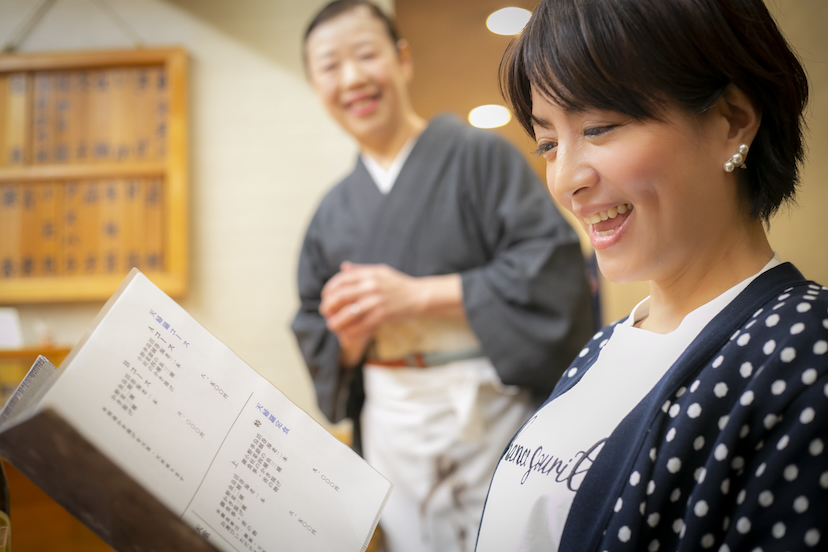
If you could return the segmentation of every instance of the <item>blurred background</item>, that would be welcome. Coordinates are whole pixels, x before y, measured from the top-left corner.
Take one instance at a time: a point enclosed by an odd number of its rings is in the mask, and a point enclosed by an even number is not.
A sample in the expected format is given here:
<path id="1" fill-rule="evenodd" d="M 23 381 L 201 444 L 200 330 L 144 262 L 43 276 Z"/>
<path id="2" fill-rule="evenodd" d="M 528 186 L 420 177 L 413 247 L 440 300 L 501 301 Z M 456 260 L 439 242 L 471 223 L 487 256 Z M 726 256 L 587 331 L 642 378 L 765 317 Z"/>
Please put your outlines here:
<path id="1" fill-rule="evenodd" d="M 295 280 L 297 257 L 307 223 L 326 190 L 352 168 L 357 148 L 324 112 L 306 81 L 301 60 L 301 38 L 305 25 L 326 0 L 50 0 L 0 0 L 0 44 L 22 53 L 181 47 L 188 57 L 186 98 L 188 148 L 185 185 L 188 190 L 185 253 L 178 259 L 185 268 L 185 286 L 173 295 L 191 315 L 297 404 L 325 425 L 316 404 L 311 383 L 288 326 L 298 305 Z M 502 103 L 495 78 L 500 58 L 511 37 L 491 33 L 485 21 L 492 12 L 510 5 L 531 9 L 534 0 L 377 0 L 382 7 L 395 13 L 402 36 L 411 42 L 416 72 L 412 88 L 414 107 L 425 118 L 448 110 L 465 119 L 474 107 Z M 800 55 L 812 81 L 812 96 L 808 114 L 808 157 L 797 207 L 782 211 L 771 221 L 771 245 L 812 280 L 828 284 L 828 236 L 822 222 L 828 207 L 828 95 L 828 3 L 823 0 L 765 0 L 769 8 Z M 48 289 L 43 300 L 0 300 L 0 373 L 11 390 L 29 365 L 12 358 L 19 352 L 54 351 L 54 363 L 81 338 L 106 299 L 50 301 Z M 64 550 L 107 550 L 95 535 L 55 509 L 44 515 L 38 490 L 17 476 L 12 483 L 13 506 L 17 508 L 16 532 L 26 550 L 52 550 L 53 543 L 39 540 L 43 516 L 48 515 Z M 602 319 L 606 323 L 625 315 L 647 292 L 646 284 L 616 285 L 600 280 Z M 494 129 L 515 143 L 543 178 L 543 161 L 532 156 L 533 144 L 514 121 Z M 45 6 L 41 19 L 24 34 L 20 29 Z M 585 255 L 590 255 L 588 241 L 583 239 Z M 347 425 L 331 429 L 347 433 Z"/>
<path id="2" fill-rule="evenodd" d="M 19 27 L 41 3 L 31 0 L 0 1 L 0 45 L 16 39 L 20 53 L 178 46 L 187 52 L 189 66 L 187 99 L 189 147 L 188 264 L 187 291 L 174 297 L 202 324 L 301 407 L 321 421 L 309 379 L 288 326 L 297 306 L 295 276 L 298 252 L 307 223 L 323 193 L 354 164 L 355 146 L 319 106 L 304 76 L 301 58 L 301 35 L 311 15 L 326 2 L 319 0 L 54 0 L 37 24 L 21 40 Z M 447 110 L 465 118 L 475 106 L 503 103 L 497 88 L 496 72 L 500 57 L 511 37 L 493 34 L 484 25 L 489 14 L 508 5 L 531 9 L 534 2 L 519 0 L 383 0 L 378 3 L 396 15 L 402 35 L 410 40 L 416 66 L 412 90 L 415 109 L 426 118 Z M 825 0 L 767 0 L 768 6 L 803 60 L 813 85 L 809 113 L 809 154 L 797 208 L 781 211 L 771 225 L 771 243 L 784 259 L 792 261 L 810 278 L 828 284 L 828 242 L 822 219 L 828 205 L 828 37 L 824 31 L 828 10 Z M 80 339 L 104 301 L 4 302 L 18 312 L 23 347 L 36 347 L 47 344 L 68 348 Z M 601 301 L 604 323 L 621 317 L 646 294 L 646 284 L 618 286 L 601 281 Z M 543 163 L 529 153 L 535 147 L 514 121 L 494 130 L 512 140 L 543 176 Z"/>

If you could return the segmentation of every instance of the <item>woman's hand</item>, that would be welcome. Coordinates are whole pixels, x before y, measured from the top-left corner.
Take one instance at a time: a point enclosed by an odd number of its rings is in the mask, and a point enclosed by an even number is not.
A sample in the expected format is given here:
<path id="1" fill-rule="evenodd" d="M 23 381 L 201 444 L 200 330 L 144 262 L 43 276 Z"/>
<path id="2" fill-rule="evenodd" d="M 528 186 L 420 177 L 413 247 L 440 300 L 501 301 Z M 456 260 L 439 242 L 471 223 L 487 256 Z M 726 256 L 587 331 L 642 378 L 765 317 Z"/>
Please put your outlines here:
<path id="1" fill-rule="evenodd" d="M 340 340 L 343 365 L 353 366 L 360 360 L 379 325 L 387 321 L 421 315 L 454 316 L 464 316 L 462 301 L 462 286 L 459 274 L 424 277 L 412 277 L 385 265 L 359 265 L 345 261 L 341 266 L 341 271 L 329 280 L 322 290 L 319 312 L 326 318 L 327 326 Z"/>

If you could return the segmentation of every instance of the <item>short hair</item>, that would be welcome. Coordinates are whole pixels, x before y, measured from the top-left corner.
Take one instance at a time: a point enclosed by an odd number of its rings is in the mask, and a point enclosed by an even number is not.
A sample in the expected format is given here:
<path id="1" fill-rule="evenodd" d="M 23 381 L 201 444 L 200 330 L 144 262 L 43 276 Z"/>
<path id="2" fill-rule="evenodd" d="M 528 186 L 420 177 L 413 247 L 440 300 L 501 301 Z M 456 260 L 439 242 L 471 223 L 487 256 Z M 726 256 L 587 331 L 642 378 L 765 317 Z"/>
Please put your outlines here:
<path id="1" fill-rule="evenodd" d="M 354 10 L 363 7 L 367 8 L 372 16 L 380 20 L 384 25 L 393 45 L 396 49 L 400 38 L 396 25 L 392 19 L 382 10 L 376 5 L 368 0 L 334 0 L 325 5 L 314 17 L 306 28 L 303 39 L 303 58 L 307 67 L 305 47 L 312 31 L 320 25 L 343 14 Z"/>
<path id="2" fill-rule="evenodd" d="M 499 72 L 501 92 L 525 130 L 533 137 L 531 88 L 569 112 L 592 108 L 619 112 L 638 120 L 657 119 L 664 108 L 672 104 L 699 115 L 710 109 L 730 83 L 742 89 L 763 118 L 747 159 L 747 171 L 739 171 L 739 184 L 750 205 L 750 217 L 768 221 L 784 201 L 793 200 L 799 180 L 799 169 L 804 159 L 804 110 L 809 95 L 806 73 L 761 0 L 542 0 L 522 32 L 512 41 L 502 59 Z"/>

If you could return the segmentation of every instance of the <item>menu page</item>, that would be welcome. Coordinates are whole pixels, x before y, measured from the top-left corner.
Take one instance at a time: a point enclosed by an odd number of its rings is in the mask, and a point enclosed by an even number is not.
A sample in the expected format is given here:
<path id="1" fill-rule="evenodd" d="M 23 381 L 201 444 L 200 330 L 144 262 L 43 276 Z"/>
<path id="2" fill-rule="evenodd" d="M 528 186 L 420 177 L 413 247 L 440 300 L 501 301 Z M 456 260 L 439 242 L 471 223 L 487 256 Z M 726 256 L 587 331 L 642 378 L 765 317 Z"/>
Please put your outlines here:
<path id="1" fill-rule="evenodd" d="M 99 316 L 96 325 L 61 366 L 59 377 L 42 399 L 41 406 L 55 410 L 89 441 L 214 546 L 227 551 L 255 550 L 352 551 L 365 549 L 391 490 L 391 483 L 278 391 L 138 271 L 134 270 Z"/>

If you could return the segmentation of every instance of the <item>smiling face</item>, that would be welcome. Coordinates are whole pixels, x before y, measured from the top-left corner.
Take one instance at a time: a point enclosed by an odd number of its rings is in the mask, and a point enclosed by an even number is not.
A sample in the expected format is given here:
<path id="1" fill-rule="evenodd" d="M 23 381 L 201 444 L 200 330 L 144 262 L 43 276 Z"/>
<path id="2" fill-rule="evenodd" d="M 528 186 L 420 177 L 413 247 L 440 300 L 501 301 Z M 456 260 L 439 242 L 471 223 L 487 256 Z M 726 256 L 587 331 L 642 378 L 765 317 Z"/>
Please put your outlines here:
<path id="1" fill-rule="evenodd" d="M 311 32 L 305 45 L 308 71 L 312 85 L 328 111 L 343 128 L 363 145 L 372 145 L 390 139 L 400 126 L 410 105 L 406 87 L 412 76 L 411 62 L 406 50 L 398 50 L 382 21 L 373 16 L 366 7 L 358 7 L 321 24 Z"/>
<path id="2" fill-rule="evenodd" d="M 595 250 L 602 273 L 611 281 L 619 283 L 638 281 L 675 282 L 687 274 L 696 274 L 716 265 L 732 248 L 736 248 L 750 222 L 739 199 L 735 177 L 723 171 L 722 166 L 732 148 L 727 119 L 714 109 L 698 118 L 677 108 L 666 109 L 659 120 L 638 121 L 619 113 L 595 110 L 568 113 L 539 94 L 532 93 L 532 114 L 538 151 L 547 161 L 547 184 L 554 198 L 581 221 Z"/>

